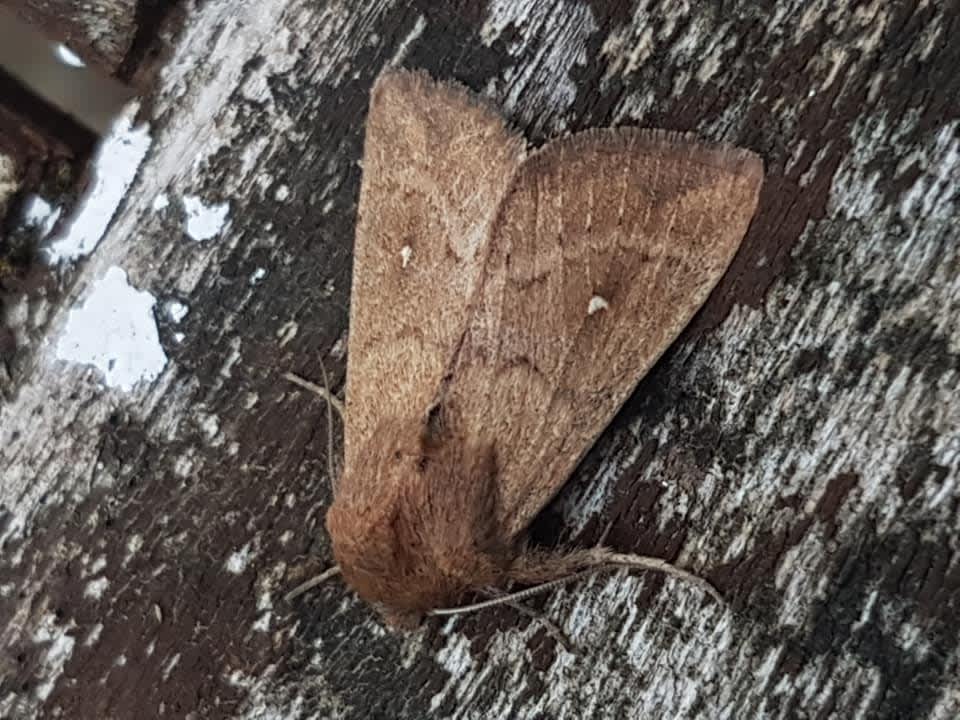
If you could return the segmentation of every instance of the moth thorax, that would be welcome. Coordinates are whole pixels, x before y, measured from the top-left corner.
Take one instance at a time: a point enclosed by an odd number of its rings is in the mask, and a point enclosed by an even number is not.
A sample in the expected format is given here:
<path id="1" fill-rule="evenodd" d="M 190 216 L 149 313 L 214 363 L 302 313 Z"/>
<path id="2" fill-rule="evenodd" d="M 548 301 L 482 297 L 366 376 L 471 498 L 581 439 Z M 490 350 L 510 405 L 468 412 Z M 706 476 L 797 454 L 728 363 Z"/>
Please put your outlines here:
<path id="1" fill-rule="evenodd" d="M 453 442 L 426 448 L 419 446 L 414 454 L 392 451 L 366 469 L 377 473 L 363 480 L 344 477 L 341 488 L 363 487 L 363 493 L 341 493 L 327 514 L 327 527 L 332 539 L 335 558 L 347 583 L 365 600 L 382 608 L 386 616 L 407 616 L 458 603 L 467 593 L 499 583 L 510 561 L 508 549 L 503 547 L 497 521 L 496 471 L 491 448 L 477 453 L 470 446 Z"/>

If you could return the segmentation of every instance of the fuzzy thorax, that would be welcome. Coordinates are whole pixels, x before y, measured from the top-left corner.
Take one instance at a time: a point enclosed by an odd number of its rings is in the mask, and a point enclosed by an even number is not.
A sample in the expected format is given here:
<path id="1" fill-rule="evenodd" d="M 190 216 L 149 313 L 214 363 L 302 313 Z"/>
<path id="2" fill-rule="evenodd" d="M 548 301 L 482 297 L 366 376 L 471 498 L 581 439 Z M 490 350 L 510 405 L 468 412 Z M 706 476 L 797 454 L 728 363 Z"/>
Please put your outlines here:
<path id="1" fill-rule="evenodd" d="M 361 455 L 364 459 L 354 468 L 346 468 L 340 487 L 344 490 L 337 496 L 327 516 L 327 527 L 332 539 L 335 558 L 347 583 L 365 600 L 378 607 L 388 620 L 398 621 L 416 618 L 435 608 L 458 603 L 468 592 L 503 584 L 512 557 L 511 548 L 504 545 L 497 521 L 497 467 L 492 446 L 481 446 L 446 434 L 430 435 L 421 428 L 411 432 L 387 425 L 377 436 L 377 445 Z M 364 473 L 364 481 L 348 476 L 353 472 Z"/>

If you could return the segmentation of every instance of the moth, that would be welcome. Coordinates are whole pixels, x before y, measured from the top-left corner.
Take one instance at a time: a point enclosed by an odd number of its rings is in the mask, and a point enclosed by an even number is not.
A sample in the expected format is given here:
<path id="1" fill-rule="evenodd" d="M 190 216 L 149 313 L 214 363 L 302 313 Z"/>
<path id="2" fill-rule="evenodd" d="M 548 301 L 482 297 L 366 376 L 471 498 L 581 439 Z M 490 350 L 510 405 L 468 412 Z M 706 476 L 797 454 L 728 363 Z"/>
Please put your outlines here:
<path id="1" fill-rule="evenodd" d="M 558 491 L 637 384 L 702 305 L 731 262 L 755 212 L 763 176 L 762 161 L 752 152 L 727 146 L 701 144 L 688 135 L 632 128 L 591 130 L 556 139 L 533 151 L 488 104 L 455 83 L 437 82 L 421 71 L 387 70 L 373 85 L 367 118 L 354 256 L 344 419 L 344 462 L 326 522 L 339 572 L 356 594 L 379 609 L 389 624 L 407 627 L 425 615 L 487 590 L 549 583 L 601 564 L 632 564 L 696 578 L 658 559 L 620 555 L 606 548 L 546 551 L 530 548 L 525 537 L 531 522 Z"/>

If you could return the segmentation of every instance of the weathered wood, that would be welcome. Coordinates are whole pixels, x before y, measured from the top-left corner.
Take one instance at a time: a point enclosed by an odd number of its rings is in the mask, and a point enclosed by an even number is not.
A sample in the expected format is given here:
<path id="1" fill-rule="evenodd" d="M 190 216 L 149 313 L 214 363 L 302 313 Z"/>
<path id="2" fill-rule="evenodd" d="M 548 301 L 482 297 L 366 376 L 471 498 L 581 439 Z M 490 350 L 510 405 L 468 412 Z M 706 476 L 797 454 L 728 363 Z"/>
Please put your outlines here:
<path id="1" fill-rule="evenodd" d="M 20 186 L 20 170 L 16 158 L 12 152 L 6 152 L 0 151 L 0 220 L 5 216 L 9 202 L 18 190 Z M 0 141 L 0 147 L 2 147 L 2 141 Z"/>
<path id="2" fill-rule="evenodd" d="M 64 58 L 65 48 L 52 42 L 39 28 L 24 23 L 10 10 L 0 6 L 0 64 L 5 74 L 63 114 L 97 134 L 106 132 L 118 110 L 131 98 L 133 92 L 118 81 L 91 67 L 84 67 L 75 55 L 67 55 L 69 63 Z M 15 92 L 9 95 L 6 91 L 0 98 L 0 102 L 13 110 L 22 112 L 19 106 L 22 102 Z M 46 119 L 41 114 L 35 121 L 41 123 Z"/>
<path id="3" fill-rule="evenodd" d="M 535 0 L 437 7 L 432 3 L 248 2 L 203 2 L 192 15 L 153 100 L 152 149 L 124 203 L 63 307 L 50 310 L 47 348 L 36 348 L 14 399 L 0 408 L 0 618 L 0 713 L 20 717 L 575 717 L 952 718 L 960 714 L 960 563 L 957 558 L 960 463 L 960 204 L 955 182 L 960 173 L 960 9 L 950 2 L 828 2 L 622 3 Z M 538 621 L 507 608 L 438 624 L 405 638 L 386 634 L 371 611 L 334 583 L 288 608 L 282 593 L 330 559 L 321 519 L 329 498 L 323 405 L 280 378 L 289 369 L 317 378 L 318 358 L 342 380 L 352 238 L 366 93 L 380 68 L 389 61 L 423 67 L 481 90 L 536 142 L 564 131 L 614 123 L 691 130 L 751 147 L 768 159 L 761 209 L 730 274 L 677 346 L 659 363 L 537 527 L 540 542 L 595 542 L 607 526 L 614 547 L 667 557 L 706 574 L 730 600 L 721 608 L 690 588 L 655 577 L 603 576 L 551 594 L 537 605 L 579 648 L 567 654 Z M 161 309 L 155 314 L 168 363 L 158 378 L 129 392 L 103 388 L 95 372 L 56 360 L 53 351 L 70 309 L 114 264 L 125 269 L 132 285 L 191 308 L 179 325 Z M 202 243 L 186 237 L 184 205 L 229 203 L 228 223 Z"/>
<path id="4" fill-rule="evenodd" d="M 12 77 L 0 70 L 0 155 L 6 159 L 7 180 L 0 180 L 0 396 L 9 396 L 19 361 L 28 362 L 30 335 L 37 344 L 44 340 L 43 328 L 51 295 L 55 295 L 56 279 L 42 263 L 36 262 L 38 236 L 42 234 L 40 228 L 24 222 L 24 210 L 32 203 L 31 193 L 41 193 L 65 211 L 69 210 L 82 183 L 87 161 L 95 145 L 96 136 L 71 118 L 30 93 Z M 26 316 L 32 316 L 40 321 L 27 323 Z"/>
<path id="5" fill-rule="evenodd" d="M 76 2 L 72 0 L 3 0 L 3 5 L 24 22 L 41 30 L 54 40 L 65 43 L 83 62 L 96 68 L 104 74 L 145 89 L 153 79 L 158 61 L 167 55 L 168 45 L 172 40 L 172 29 L 180 24 L 183 2 L 179 0 L 98 0 L 94 2 Z"/>
<path id="6" fill-rule="evenodd" d="M 75 178 L 83 172 L 84 164 L 96 144 L 96 135 L 73 119 L 35 95 L 0 68 L 0 151 L 9 156 L 16 166 L 22 185 L 35 188 L 50 176 L 67 174 Z M 76 165 L 76 168 L 60 168 L 62 164 Z"/>
<path id="7" fill-rule="evenodd" d="M 97 65 L 108 74 L 113 74 L 119 67 L 133 44 L 137 29 L 137 0 L 101 0 L 97 2 L 79 3 L 68 0 L 4 0 L 25 22 L 47 29 L 51 34 L 66 43 L 88 63 Z"/>

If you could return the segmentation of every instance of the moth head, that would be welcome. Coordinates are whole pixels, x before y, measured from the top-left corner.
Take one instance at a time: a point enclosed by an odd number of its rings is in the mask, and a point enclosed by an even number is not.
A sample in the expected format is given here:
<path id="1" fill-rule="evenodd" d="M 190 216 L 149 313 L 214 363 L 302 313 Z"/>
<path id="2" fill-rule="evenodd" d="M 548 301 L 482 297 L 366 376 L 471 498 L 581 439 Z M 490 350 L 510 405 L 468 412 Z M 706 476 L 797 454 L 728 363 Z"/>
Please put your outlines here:
<path id="1" fill-rule="evenodd" d="M 409 429 L 387 422 L 360 455 L 364 459 L 353 468 L 346 468 L 339 484 L 340 491 L 325 519 L 336 559 L 345 580 L 361 598 L 378 608 L 390 626 L 408 628 L 415 625 L 431 609 L 457 604 L 467 593 L 499 583 L 511 559 L 503 544 L 497 518 L 496 463 L 492 446 L 475 444 L 446 431 L 434 435 L 425 427 Z"/>

